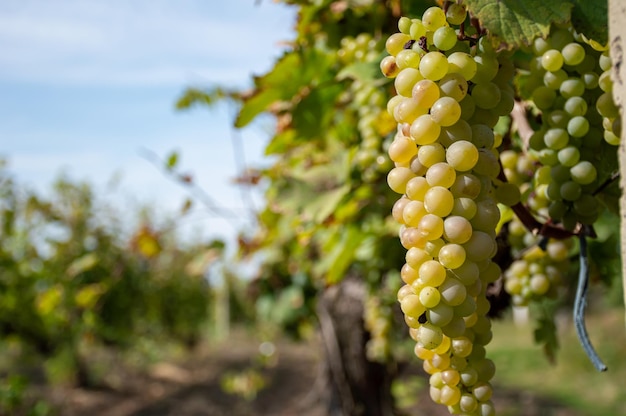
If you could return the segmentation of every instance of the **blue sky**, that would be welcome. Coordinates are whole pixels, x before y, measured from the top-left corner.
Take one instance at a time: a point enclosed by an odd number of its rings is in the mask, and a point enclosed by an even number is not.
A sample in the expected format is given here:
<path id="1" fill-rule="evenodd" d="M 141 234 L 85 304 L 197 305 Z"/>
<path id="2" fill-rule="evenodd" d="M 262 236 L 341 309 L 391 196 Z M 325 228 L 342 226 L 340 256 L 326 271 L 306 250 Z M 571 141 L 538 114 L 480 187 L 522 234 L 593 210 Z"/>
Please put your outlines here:
<path id="1" fill-rule="evenodd" d="M 282 41 L 290 40 L 295 16 L 293 9 L 270 1 L 240 0 L 218 1 L 192 0 L 3 0 L 0 5 L 0 155 L 9 161 L 9 169 L 20 183 L 44 192 L 62 172 L 75 180 L 87 180 L 102 192 L 114 176 L 122 179 L 114 194 L 106 194 L 117 206 L 135 207 L 149 202 L 164 212 L 173 212 L 180 207 L 186 194 L 180 186 L 171 182 L 153 165 L 141 156 L 140 149 L 148 149 L 163 157 L 173 150 L 180 151 L 182 165 L 212 197 L 222 205 L 240 212 L 244 209 L 238 191 L 230 182 L 236 171 L 232 152 L 229 109 L 225 106 L 213 110 L 199 109 L 183 112 L 174 111 L 174 101 L 187 86 L 208 86 L 218 84 L 248 88 L 252 74 L 262 74 L 283 51 Z M 265 120 L 241 132 L 249 165 L 263 163 L 263 147 L 267 140 L 270 120 Z M 187 222 L 189 229 L 202 229 L 204 235 L 231 238 L 235 231 L 225 221 L 197 211 Z"/>

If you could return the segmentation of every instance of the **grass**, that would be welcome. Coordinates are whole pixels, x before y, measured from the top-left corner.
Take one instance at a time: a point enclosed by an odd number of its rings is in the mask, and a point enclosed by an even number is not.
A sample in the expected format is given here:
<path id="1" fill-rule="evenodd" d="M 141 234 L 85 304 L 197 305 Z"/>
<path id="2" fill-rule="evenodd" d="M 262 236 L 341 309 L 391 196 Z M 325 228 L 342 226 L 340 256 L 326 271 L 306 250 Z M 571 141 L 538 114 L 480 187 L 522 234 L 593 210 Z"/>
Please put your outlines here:
<path id="1" fill-rule="evenodd" d="M 488 348 L 488 354 L 496 363 L 497 369 L 494 384 L 509 388 L 522 389 L 540 394 L 545 397 L 553 399 L 577 410 L 581 415 L 606 416 L 626 415 L 626 329 L 623 318 L 623 309 L 613 309 L 595 313 L 587 318 L 587 327 L 592 342 L 601 357 L 608 367 L 608 371 L 601 373 L 595 370 L 583 351 L 570 319 L 561 325 L 559 337 L 561 347 L 557 355 L 555 365 L 549 362 L 540 347 L 533 343 L 533 325 L 516 325 L 509 319 L 494 322 L 493 329 L 494 337 Z"/>

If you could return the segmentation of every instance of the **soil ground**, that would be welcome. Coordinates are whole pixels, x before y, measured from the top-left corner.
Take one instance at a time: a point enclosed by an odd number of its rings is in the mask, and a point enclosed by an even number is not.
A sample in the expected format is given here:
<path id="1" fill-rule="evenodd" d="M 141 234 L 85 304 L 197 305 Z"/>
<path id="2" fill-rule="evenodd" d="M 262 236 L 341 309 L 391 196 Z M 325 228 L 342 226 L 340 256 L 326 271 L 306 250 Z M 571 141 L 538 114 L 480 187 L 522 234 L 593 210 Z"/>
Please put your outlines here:
<path id="1" fill-rule="evenodd" d="M 48 400 L 58 407 L 60 416 L 326 416 L 325 406 L 316 398 L 315 387 L 319 358 L 317 346 L 311 343 L 305 344 L 282 341 L 277 344 L 278 359 L 275 365 L 261 370 L 267 384 L 254 399 L 246 400 L 239 396 L 225 392 L 222 386 L 223 376 L 229 372 L 246 370 L 258 355 L 258 343 L 245 338 L 241 333 L 226 341 L 210 347 L 201 348 L 183 362 L 177 363 L 161 363 L 144 373 L 115 370 L 118 374 L 115 388 L 95 390 L 56 388 L 46 393 Z M 544 398 L 532 393 L 497 386 L 494 400 L 500 416 L 586 416 L 552 400 Z M 419 416 L 443 416 L 448 414 L 446 409 L 431 402 L 426 388 L 421 390 L 414 406 L 403 411 L 402 415 Z"/>

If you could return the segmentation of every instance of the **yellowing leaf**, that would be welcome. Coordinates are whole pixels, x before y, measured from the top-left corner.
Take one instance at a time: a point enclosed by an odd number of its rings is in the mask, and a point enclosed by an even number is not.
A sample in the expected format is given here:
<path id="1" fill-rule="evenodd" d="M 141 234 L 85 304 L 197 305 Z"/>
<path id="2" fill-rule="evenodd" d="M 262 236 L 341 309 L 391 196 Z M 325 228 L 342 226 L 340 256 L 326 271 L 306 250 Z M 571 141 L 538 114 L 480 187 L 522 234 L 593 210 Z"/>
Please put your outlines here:
<path id="1" fill-rule="evenodd" d="M 80 274 L 85 272 L 93 268 L 97 264 L 98 260 L 96 253 L 89 253 L 82 256 L 72 262 L 67 269 L 66 273 L 68 277 L 73 278 Z"/>
<path id="2" fill-rule="evenodd" d="M 37 298 L 36 303 L 36 307 L 41 316 L 46 316 L 52 312 L 58 307 L 61 301 L 63 293 L 61 286 L 53 286 L 40 294 Z"/>
<path id="3" fill-rule="evenodd" d="M 78 307 L 84 309 L 93 309 L 101 296 L 105 291 L 101 284 L 94 284 L 88 285 L 82 288 L 76 293 L 75 298 L 75 302 Z"/>

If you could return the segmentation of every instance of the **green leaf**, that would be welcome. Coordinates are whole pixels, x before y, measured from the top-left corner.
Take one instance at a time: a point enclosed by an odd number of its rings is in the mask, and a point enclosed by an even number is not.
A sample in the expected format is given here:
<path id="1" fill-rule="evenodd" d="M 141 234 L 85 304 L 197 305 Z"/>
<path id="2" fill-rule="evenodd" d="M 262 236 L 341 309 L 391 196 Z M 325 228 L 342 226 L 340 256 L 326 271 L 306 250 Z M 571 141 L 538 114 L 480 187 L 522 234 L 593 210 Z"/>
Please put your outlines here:
<path id="1" fill-rule="evenodd" d="M 325 279 L 328 284 L 335 284 L 342 280 L 347 270 L 354 260 L 356 251 L 361 244 L 363 235 L 357 227 L 353 226 L 342 226 L 340 230 L 336 231 L 329 239 L 324 248 L 328 251 L 321 257 L 324 259 L 315 265 L 315 271 L 318 275 L 325 276 Z M 335 241 L 337 236 L 340 237 Z"/>
<path id="2" fill-rule="evenodd" d="M 85 272 L 93 268 L 98 262 L 98 257 L 96 253 L 89 253 L 73 261 L 66 270 L 66 274 L 71 278 L 73 278 L 80 274 Z"/>
<path id="3" fill-rule="evenodd" d="M 554 317 L 558 306 L 557 302 L 545 301 L 535 305 L 537 306 L 536 310 L 537 316 L 536 320 L 538 325 L 534 332 L 534 338 L 536 343 L 542 346 L 545 354 L 550 362 L 554 362 L 556 359 L 556 353 L 559 347 L 556 324 L 555 325 Z"/>
<path id="4" fill-rule="evenodd" d="M 321 223 L 325 220 L 336 210 L 337 206 L 344 196 L 350 192 L 350 185 L 346 184 L 330 191 L 323 192 L 319 197 L 307 204 L 304 213 L 313 218 L 316 223 Z"/>
<path id="5" fill-rule="evenodd" d="M 227 98 L 238 99 L 239 96 L 237 92 L 223 89 L 223 88 L 219 87 L 207 90 L 202 90 L 195 88 L 189 88 L 184 91 L 182 95 L 177 101 L 175 105 L 176 109 L 181 110 L 188 109 L 195 105 L 204 105 L 210 107 L 214 105 L 219 101 Z"/>
<path id="6" fill-rule="evenodd" d="M 178 152 L 174 151 L 172 152 L 171 152 L 166 161 L 166 168 L 169 170 L 173 169 L 176 165 L 178 161 Z"/>
<path id="7" fill-rule="evenodd" d="M 296 105 L 292 112 L 292 122 L 293 128 L 299 132 L 299 138 L 309 139 L 323 135 L 327 130 L 327 126 L 336 113 L 328 110 L 333 107 L 338 95 L 344 91 L 344 87 L 338 83 L 334 85 L 314 88 Z"/>
<path id="8" fill-rule="evenodd" d="M 604 45 L 608 42 L 608 2 L 605 0 L 572 0 L 574 7 L 571 14 L 572 25 L 577 32 L 584 34 L 587 38 L 592 39 Z"/>
<path id="9" fill-rule="evenodd" d="M 261 77 L 255 77 L 255 89 L 252 95 L 247 97 L 235 121 L 235 127 L 241 128 L 250 123 L 257 115 L 268 110 L 270 105 L 276 101 L 283 100 L 291 100 L 298 92 L 303 85 L 300 78 L 302 77 L 301 72 L 304 65 L 300 55 L 294 52 L 283 55 L 277 62 L 271 72 L 268 73 Z"/>
<path id="10" fill-rule="evenodd" d="M 283 92 L 277 88 L 272 88 L 270 89 L 258 90 L 252 97 L 246 100 L 235 121 L 235 127 L 240 128 L 244 127 L 250 123 L 256 116 L 268 109 L 269 105 L 283 97 Z"/>
<path id="11" fill-rule="evenodd" d="M 545 37 L 549 34 L 551 23 L 563 23 L 569 20 L 572 6 L 571 2 L 563 0 L 467 0 L 468 9 L 480 20 L 482 26 L 486 28 L 495 38 L 511 47 L 530 44 L 535 37 Z"/>
<path id="12" fill-rule="evenodd" d="M 337 80 L 351 79 L 368 82 L 378 79 L 382 77 L 378 61 L 371 62 L 357 62 L 343 68 L 337 75 Z"/>

